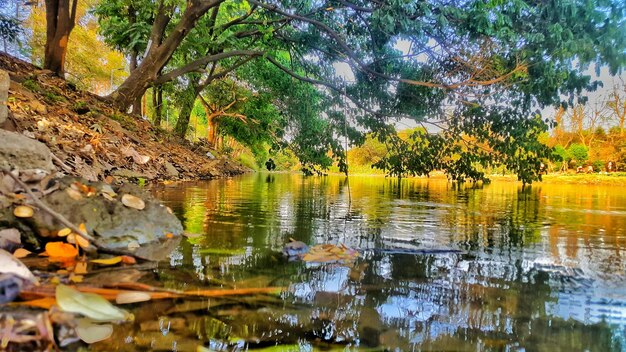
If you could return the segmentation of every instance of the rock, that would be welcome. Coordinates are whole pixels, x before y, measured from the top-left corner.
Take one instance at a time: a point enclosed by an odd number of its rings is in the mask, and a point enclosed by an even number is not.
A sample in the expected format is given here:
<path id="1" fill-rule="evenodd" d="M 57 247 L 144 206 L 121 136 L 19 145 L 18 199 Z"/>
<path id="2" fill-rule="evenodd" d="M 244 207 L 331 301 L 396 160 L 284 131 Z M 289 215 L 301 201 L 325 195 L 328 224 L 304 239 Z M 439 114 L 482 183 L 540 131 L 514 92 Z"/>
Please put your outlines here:
<path id="1" fill-rule="evenodd" d="M 8 114 L 7 99 L 8 101 L 8 93 L 10 85 L 10 77 L 6 71 L 0 70 L 0 125 L 4 124 L 7 118 Z"/>
<path id="2" fill-rule="evenodd" d="M 164 164 L 166 171 L 167 175 L 172 178 L 177 178 L 179 177 L 179 173 L 178 171 L 170 162 L 166 161 Z"/>
<path id="3" fill-rule="evenodd" d="M 209 151 L 207 151 L 206 156 L 210 159 L 212 160 L 215 159 L 217 158 Z"/>
<path id="4" fill-rule="evenodd" d="M 165 259 L 178 242 L 183 231 L 182 223 L 173 215 L 168 212 L 167 208 L 136 186 L 128 184 L 120 187 L 112 187 L 117 196 L 111 200 L 106 199 L 101 193 L 106 184 L 99 182 L 91 182 L 81 181 L 85 186 L 96 188 L 96 195 L 88 197 L 84 196 L 76 201 L 65 190 L 78 179 L 68 177 L 59 180 L 60 185 L 59 190 L 42 198 L 49 206 L 75 224 L 84 223 L 87 229 L 97 240 L 99 244 L 107 248 L 121 248 L 128 249 L 128 245 L 133 242 L 138 243 L 140 247 L 135 253 L 139 257 L 151 260 L 158 260 Z M 30 220 L 42 236 L 65 227 L 45 212 L 39 210 Z M 121 199 L 126 193 L 142 199 L 145 203 L 145 208 L 141 210 L 130 208 L 122 204 Z"/>
<path id="5" fill-rule="evenodd" d="M 9 168 L 22 170 L 31 169 L 39 169 L 50 173 L 55 170 L 51 157 L 51 153 L 47 146 L 37 141 L 16 133 L 2 130 L 0 130 L 0 157 L 0 166 Z"/>

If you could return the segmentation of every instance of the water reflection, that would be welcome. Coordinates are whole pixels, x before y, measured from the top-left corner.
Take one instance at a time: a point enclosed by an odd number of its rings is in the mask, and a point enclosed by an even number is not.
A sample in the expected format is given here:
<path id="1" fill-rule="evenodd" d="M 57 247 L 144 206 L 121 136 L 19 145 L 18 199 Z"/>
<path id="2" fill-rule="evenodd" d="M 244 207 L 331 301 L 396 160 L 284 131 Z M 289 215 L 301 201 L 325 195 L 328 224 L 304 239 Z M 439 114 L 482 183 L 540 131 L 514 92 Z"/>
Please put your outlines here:
<path id="1" fill-rule="evenodd" d="M 216 349 L 251 348 L 276 344 L 294 345 L 304 350 L 336 344 L 403 350 L 572 350 L 617 351 L 626 349 L 626 278 L 624 260 L 626 241 L 626 191 L 614 186 L 536 185 L 524 189 L 512 183 L 496 183 L 482 187 L 456 187 L 440 180 L 399 180 L 376 178 L 350 178 L 351 203 L 345 177 L 306 178 L 295 175 L 257 175 L 240 178 L 157 188 L 155 192 L 183 221 L 188 231 L 204 235 L 183 244 L 171 259 L 171 267 L 159 271 L 160 278 L 176 289 L 218 284 L 232 287 L 288 285 L 289 291 L 277 303 L 268 298 L 266 304 L 226 305 L 195 318 L 203 320 L 203 333 L 194 335 L 202 343 Z M 278 252 L 291 237 L 309 244 L 342 243 L 361 250 L 362 256 L 353 265 L 321 265 L 283 261 Z M 414 254 L 417 249 L 455 249 L 461 253 Z"/>

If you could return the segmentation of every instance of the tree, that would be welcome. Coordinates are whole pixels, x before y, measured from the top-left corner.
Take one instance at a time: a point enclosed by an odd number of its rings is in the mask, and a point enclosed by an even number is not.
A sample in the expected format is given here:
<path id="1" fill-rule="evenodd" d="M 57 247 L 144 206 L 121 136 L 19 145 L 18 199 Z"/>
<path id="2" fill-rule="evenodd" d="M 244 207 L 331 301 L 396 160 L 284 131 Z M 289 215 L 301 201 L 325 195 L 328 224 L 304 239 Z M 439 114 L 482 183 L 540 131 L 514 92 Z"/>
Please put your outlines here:
<path id="1" fill-rule="evenodd" d="M 209 0 L 167 1 L 125 0 L 134 7 L 148 13 L 139 28 L 148 28 L 145 53 L 137 67 L 109 98 L 117 107 L 126 108 L 150 87 L 176 80 L 189 83 L 189 75 L 202 75 L 202 79 L 214 81 L 246 65 L 269 63 L 293 79 L 316 86 L 316 100 L 312 105 L 321 113 L 306 121 L 309 129 L 302 129 L 292 139 L 297 154 L 325 165 L 329 150 L 341 163 L 346 154 L 337 139 L 346 135 L 353 142 L 363 141 L 361 132 L 371 131 L 391 146 L 389 158 L 378 164 L 395 174 L 425 174 L 436 168 L 444 169 L 455 179 L 484 177 L 479 167 L 503 164 L 527 183 L 537 178 L 540 160 L 552 154 L 536 140 L 550 126 L 532 109 L 561 104 L 561 95 L 571 96 L 598 85 L 581 73 L 589 63 L 606 64 L 614 75 L 625 65 L 624 2 L 616 0 L 588 0 L 527 2 L 520 0 L 484 1 L 384 1 L 380 2 L 335 0 L 318 2 Z M 200 55 L 171 64 L 181 46 L 196 33 L 211 33 L 214 45 Z M 414 134 L 415 141 L 409 144 L 396 136 L 391 121 L 407 117 L 424 126 L 425 133 Z M 348 82 L 333 67 L 342 62 L 351 69 L 354 80 Z M 100 16 L 102 27 L 108 22 L 115 23 L 117 16 Z"/>
<path id="2" fill-rule="evenodd" d="M 4 51 L 7 52 L 7 42 L 13 42 L 17 41 L 17 38 L 21 31 L 20 23 L 18 19 L 4 15 L 0 12 L 0 38 L 2 39 L 4 46 Z"/>
<path id="3" fill-rule="evenodd" d="M 63 77 L 65 72 L 65 62 L 70 34 L 74 27 L 76 22 L 76 12 L 78 4 L 78 0 L 45 0 L 46 16 L 46 39 L 44 61 L 44 68 L 50 70 L 59 76 Z"/>
<path id="4" fill-rule="evenodd" d="M 76 19 L 81 25 L 74 28 L 67 44 L 64 69 L 67 79 L 75 83 L 79 88 L 89 90 L 94 93 L 104 95 L 112 91 L 112 83 L 121 82 L 127 74 L 124 69 L 126 64 L 123 56 L 105 44 L 98 35 L 98 24 L 95 18 L 90 14 L 90 10 L 98 0 L 83 0 L 78 3 L 76 11 Z M 46 14 L 44 8 L 37 6 L 32 6 L 25 24 L 31 34 L 28 42 L 30 61 L 43 65 L 45 53 L 46 37 Z"/>
<path id="5" fill-rule="evenodd" d="M 614 85 L 611 92 L 609 93 L 609 97 L 607 100 L 607 107 L 611 110 L 613 117 L 618 123 L 620 131 L 620 136 L 623 138 L 626 119 L 626 85 L 623 81 L 621 85 Z"/>
<path id="6" fill-rule="evenodd" d="M 589 148 L 581 144 L 573 143 L 567 150 L 568 154 L 572 157 L 570 158 L 576 161 L 579 166 L 583 165 L 587 160 L 589 156 Z"/>

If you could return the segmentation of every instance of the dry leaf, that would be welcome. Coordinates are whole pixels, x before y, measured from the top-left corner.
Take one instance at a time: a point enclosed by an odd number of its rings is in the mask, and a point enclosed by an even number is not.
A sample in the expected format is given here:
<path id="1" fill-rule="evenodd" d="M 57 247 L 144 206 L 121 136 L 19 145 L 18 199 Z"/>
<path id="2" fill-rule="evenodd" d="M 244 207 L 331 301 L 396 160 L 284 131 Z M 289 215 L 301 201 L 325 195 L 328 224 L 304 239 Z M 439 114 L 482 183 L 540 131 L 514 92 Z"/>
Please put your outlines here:
<path id="1" fill-rule="evenodd" d="M 122 202 L 125 206 L 136 209 L 141 210 L 145 209 L 145 204 L 143 200 L 142 199 L 135 196 L 128 194 L 126 194 L 122 196 Z"/>
<path id="2" fill-rule="evenodd" d="M 81 340 L 88 344 L 94 343 L 108 339 L 112 335 L 113 331 L 113 326 L 110 324 L 94 324 L 90 323 L 88 319 L 81 319 L 78 325 L 75 329 L 76 333 Z"/>
<path id="3" fill-rule="evenodd" d="M 33 216 L 34 214 L 34 209 L 28 206 L 20 205 L 22 206 L 18 206 L 14 209 L 13 213 L 16 217 L 23 218 L 29 218 Z"/>
<path id="4" fill-rule="evenodd" d="M 72 230 L 69 228 L 64 228 L 60 230 L 59 230 L 57 234 L 57 236 L 61 237 L 65 237 L 71 234 Z"/>
<path id="5" fill-rule="evenodd" d="M 131 256 L 123 255 L 122 257 L 121 255 L 122 263 L 127 264 L 135 264 L 137 263 L 135 258 Z"/>
<path id="6" fill-rule="evenodd" d="M 49 309 L 54 305 L 56 305 L 56 299 L 53 297 L 46 297 L 38 299 L 22 302 L 18 302 L 14 304 L 16 304 L 45 309 Z"/>
<path id="7" fill-rule="evenodd" d="M 127 304 L 134 303 L 143 302 L 151 300 L 151 296 L 149 293 L 138 291 L 131 291 L 127 292 L 123 292 L 118 294 L 116 298 L 116 304 Z"/>
<path id="8" fill-rule="evenodd" d="M 74 273 L 77 274 L 81 275 L 82 274 L 87 274 L 87 263 L 85 262 L 77 262 L 74 268 Z"/>
<path id="9" fill-rule="evenodd" d="M 68 243 L 74 244 L 78 244 L 81 248 L 86 249 L 90 246 L 90 242 L 88 240 L 78 234 L 72 233 L 71 234 L 67 236 L 67 239 Z"/>
<path id="10" fill-rule="evenodd" d="M 122 153 L 125 157 L 132 157 L 133 161 L 138 164 L 142 165 L 147 163 L 150 159 L 150 157 L 148 156 L 142 155 L 137 152 L 132 146 L 128 146 L 121 149 Z"/>
<path id="11" fill-rule="evenodd" d="M 121 256 L 117 256 L 115 257 L 104 259 L 95 259 L 90 261 L 90 262 L 103 265 L 113 265 L 121 262 L 122 261 L 122 257 Z"/>
<path id="12" fill-rule="evenodd" d="M 69 280 L 74 283 L 80 283 L 82 282 L 84 277 L 81 275 L 70 275 Z"/>
<path id="13" fill-rule="evenodd" d="M 45 245 L 46 252 L 50 257 L 71 258 L 75 258 L 78 254 L 78 250 L 73 246 L 67 243 L 61 242 L 50 242 Z"/>
<path id="14" fill-rule="evenodd" d="M 23 258 L 28 256 L 29 255 L 33 253 L 23 248 L 19 248 L 14 251 L 13 256 L 19 259 L 19 258 Z"/>
<path id="15" fill-rule="evenodd" d="M 82 199 L 82 195 L 79 191 L 72 188 L 68 188 L 65 190 L 69 197 L 77 201 Z"/>

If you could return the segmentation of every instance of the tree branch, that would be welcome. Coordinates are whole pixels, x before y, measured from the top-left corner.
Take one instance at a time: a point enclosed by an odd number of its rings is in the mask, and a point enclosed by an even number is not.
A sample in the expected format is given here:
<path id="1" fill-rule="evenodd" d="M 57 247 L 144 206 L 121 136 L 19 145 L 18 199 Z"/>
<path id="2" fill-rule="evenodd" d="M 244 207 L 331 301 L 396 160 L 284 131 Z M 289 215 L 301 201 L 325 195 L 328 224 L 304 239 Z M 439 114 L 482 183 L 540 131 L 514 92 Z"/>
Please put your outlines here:
<path id="1" fill-rule="evenodd" d="M 214 62 L 231 57 L 240 56 L 249 56 L 252 58 L 263 55 L 264 53 L 259 51 L 241 50 L 235 50 L 229 52 L 212 55 L 208 55 L 200 59 L 194 61 L 182 67 L 169 72 L 160 76 L 153 84 L 156 85 L 161 85 L 185 74 L 203 69 L 209 63 Z M 213 77 L 222 77 L 226 74 L 222 72 Z M 227 71 L 229 72 L 243 64 L 242 63 Z"/>

